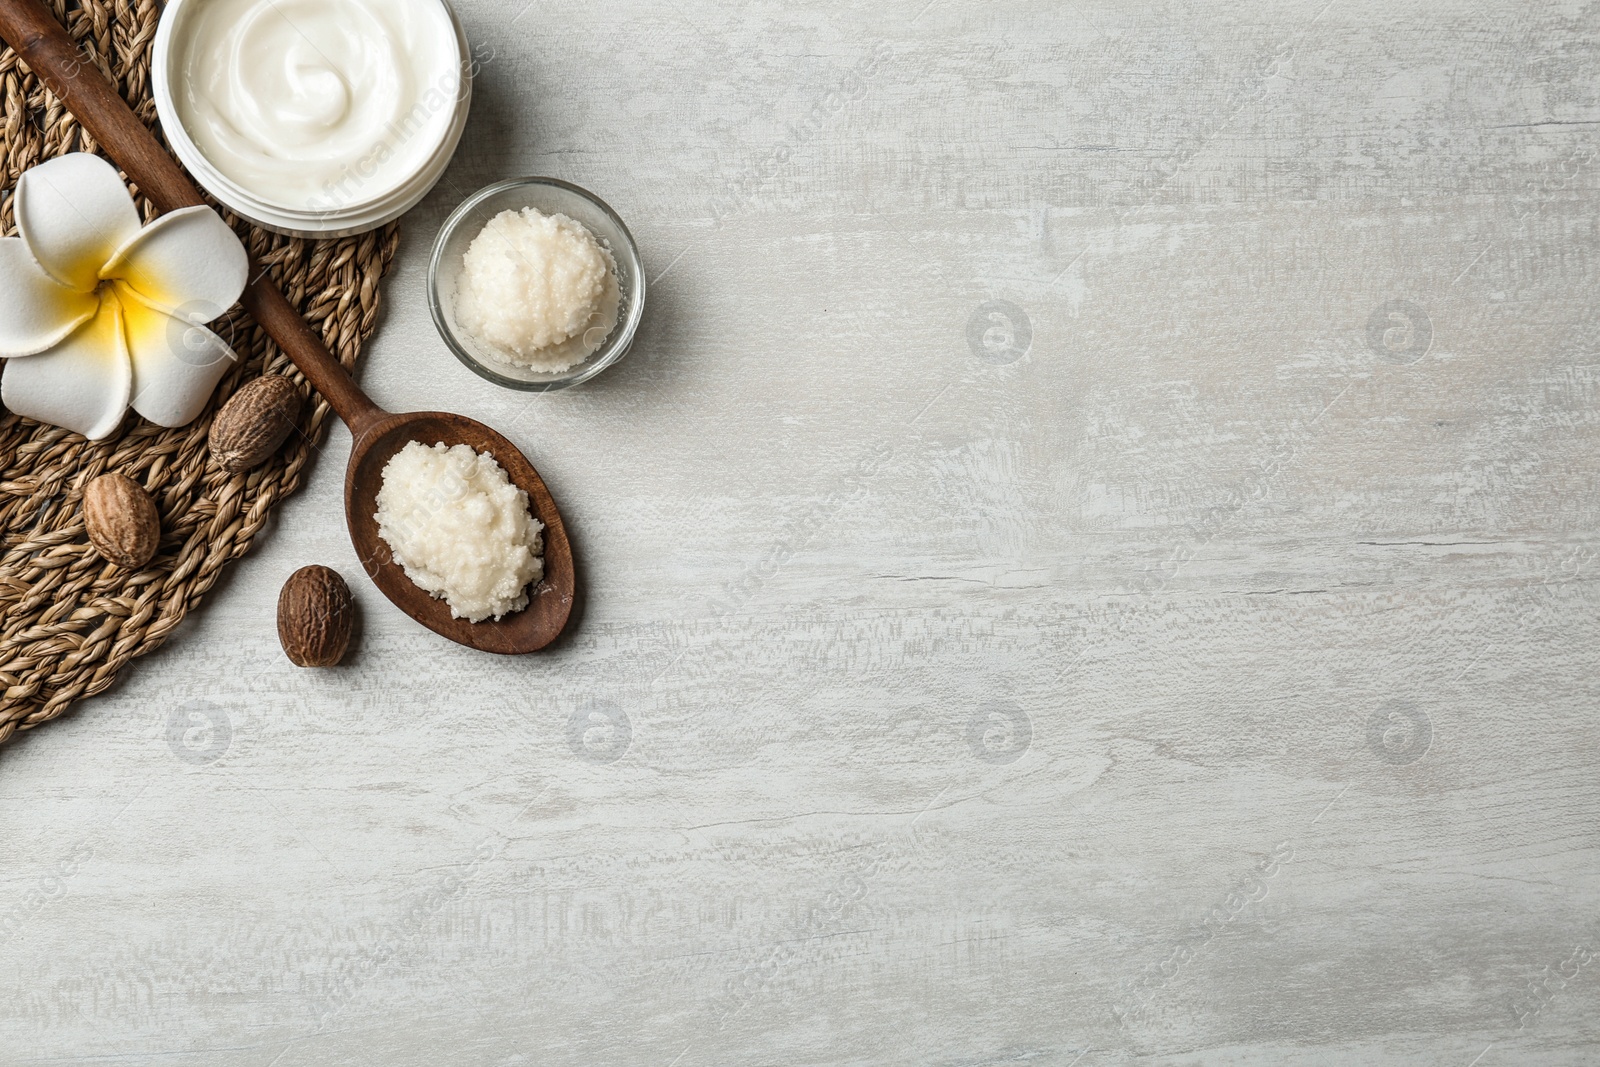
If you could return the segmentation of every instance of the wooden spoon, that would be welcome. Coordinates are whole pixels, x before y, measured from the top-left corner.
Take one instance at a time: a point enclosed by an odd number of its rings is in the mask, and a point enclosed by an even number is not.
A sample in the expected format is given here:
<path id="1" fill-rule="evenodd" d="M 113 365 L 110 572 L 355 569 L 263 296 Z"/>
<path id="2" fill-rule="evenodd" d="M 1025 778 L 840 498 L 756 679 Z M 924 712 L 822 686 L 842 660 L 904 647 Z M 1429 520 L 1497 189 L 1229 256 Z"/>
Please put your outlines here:
<path id="1" fill-rule="evenodd" d="M 370 577 L 388 598 L 422 625 L 460 644 L 496 654 L 535 652 L 557 638 L 565 626 L 576 599 L 575 565 L 561 516 L 539 474 L 514 445 L 488 427 L 459 415 L 433 412 L 390 415 L 370 400 L 260 268 L 252 267 L 252 280 L 240 301 L 350 428 L 353 438 L 345 490 L 347 522 L 354 546 Z M 472 623 L 452 617 L 448 605 L 415 586 L 395 562 L 376 528 L 376 499 L 385 462 L 410 440 L 451 445 L 463 443 L 494 456 L 514 484 L 527 491 L 534 516 L 544 524 L 544 579 L 530 594 L 530 606 L 499 621 Z M 205 203 L 198 189 L 39 0 L 0 0 L 0 36 L 59 99 L 162 213 Z"/>

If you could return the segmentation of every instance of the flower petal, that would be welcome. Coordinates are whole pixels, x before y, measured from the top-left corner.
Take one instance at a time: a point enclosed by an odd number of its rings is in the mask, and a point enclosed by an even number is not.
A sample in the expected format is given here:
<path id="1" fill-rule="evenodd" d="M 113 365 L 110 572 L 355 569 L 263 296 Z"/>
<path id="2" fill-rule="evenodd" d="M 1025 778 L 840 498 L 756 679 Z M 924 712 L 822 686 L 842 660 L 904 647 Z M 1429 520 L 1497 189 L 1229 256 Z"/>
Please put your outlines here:
<path id="1" fill-rule="evenodd" d="M 191 323 L 206 323 L 220 316 L 237 301 L 248 279 L 249 259 L 243 244 L 216 212 L 207 207 L 191 207 L 172 212 L 155 220 L 116 251 L 99 271 L 100 278 L 121 280 L 132 287 L 150 304 Z"/>
<path id="2" fill-rule="evenodd" d="M 82 293 L 59 284 L 42 271 L 23 242 L 17 238 L 0 238 L 0 357 L 29 356 L 49 349 L 95 315 L 99 302 L 93 293 Z"/>
<path id="3" fill-rule="evenodd" d="M 87 153 L 73 153 L 53 159 L 25 171 L 18 181 L 14 202 L 18 231 L 38 263 L 53 279 L 82 292 L 91 292 L 99 282 L 99 270 L 114 253 L 138 233 L 141 220 L 131 197 L 114 167 L 98 157 Z"/>
<path id="4" fill-rule="evenodd" d="M 121 309 L 116 299 L 103 299 L 96 314 L 59 344 L 44 353 L 7 361 L 0 382 L 0 396 L 8 409 L 20 415 L 76 431 L 93 440 L 108 436 L 119 427 L 126 409 L 131 385 L 131 370 L 124 340 Z"/>
<path id="5" fill-rule="evenodd" d="M 125 283 L 113 283 L 123 310 L 123 321 L 132 369 L 131 406 L 145 418 L 166 428 L 188 424 L 201 413 L 222 376 L 237 358 L 226 342 L 201 324 L 183 321 L 154 306 Z"/>

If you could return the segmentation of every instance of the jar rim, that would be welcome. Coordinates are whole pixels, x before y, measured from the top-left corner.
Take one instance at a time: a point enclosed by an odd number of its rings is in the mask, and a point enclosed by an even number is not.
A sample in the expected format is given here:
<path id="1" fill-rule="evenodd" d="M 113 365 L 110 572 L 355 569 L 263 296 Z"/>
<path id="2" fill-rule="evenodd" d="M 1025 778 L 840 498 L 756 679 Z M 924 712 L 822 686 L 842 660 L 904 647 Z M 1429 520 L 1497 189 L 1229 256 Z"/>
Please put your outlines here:
<path id="1" fill-rule="evenodd" d="M 181 25 L 184 9 L 201 0 L 168 0 L 161 14 L 154 43 L 151 81 L 157 112 L 173 153 L 203 188 L 230 211 L 252 223 L 275 232 L 310 238 L 344 236 L 369 231 L 390 222 L 412 208 L 438 183 L 459 145 L 470 109 L 473 87 L 470 47 L 462 23 L 448 0 L 434 0 L 455 31 L 460 84 L 452 117 L 423 161 L 395 184 L 368 197 L 326 210 L 305 210 L 269 200 L 233 181 L 212 163 L 184 127 L 173 92 L 174 37 Z"/>

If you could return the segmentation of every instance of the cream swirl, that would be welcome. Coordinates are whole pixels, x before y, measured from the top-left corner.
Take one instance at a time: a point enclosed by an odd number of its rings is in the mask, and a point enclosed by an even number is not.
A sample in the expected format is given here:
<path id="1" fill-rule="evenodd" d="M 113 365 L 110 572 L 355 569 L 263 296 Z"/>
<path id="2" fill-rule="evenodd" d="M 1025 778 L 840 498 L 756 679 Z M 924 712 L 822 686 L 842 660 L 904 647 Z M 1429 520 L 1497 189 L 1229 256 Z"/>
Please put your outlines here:
<path id="1" fill-rule="evenodd" d="M 185 6 L 185 18 L 174 37 L 175 100 L 184 129 L 207 160 L 246 197 L 295 210 L 328 210 L 366 203 L 387 194 L 422 167 L 446 135 L 462 80 L 456 34 L 449 14 L 439 0 L 197 0 Z"/>

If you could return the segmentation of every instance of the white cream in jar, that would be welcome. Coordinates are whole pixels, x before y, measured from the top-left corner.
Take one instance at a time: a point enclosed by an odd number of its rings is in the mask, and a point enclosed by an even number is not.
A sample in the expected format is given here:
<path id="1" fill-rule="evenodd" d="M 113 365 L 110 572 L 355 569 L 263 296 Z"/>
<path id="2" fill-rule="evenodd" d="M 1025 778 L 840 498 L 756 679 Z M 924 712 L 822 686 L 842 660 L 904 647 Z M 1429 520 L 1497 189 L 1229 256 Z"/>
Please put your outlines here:
<path id="1" fill-rule="evenodd" d="M 335 212 L 385 197 L 426 167 L 451 129 L 463 87 L 462 57 L 454 21 L 441 0 L 190 0 L 172 40 L 173 101 L 186 134 L 215 170 L 247 197 L 292 211 Z"/>

